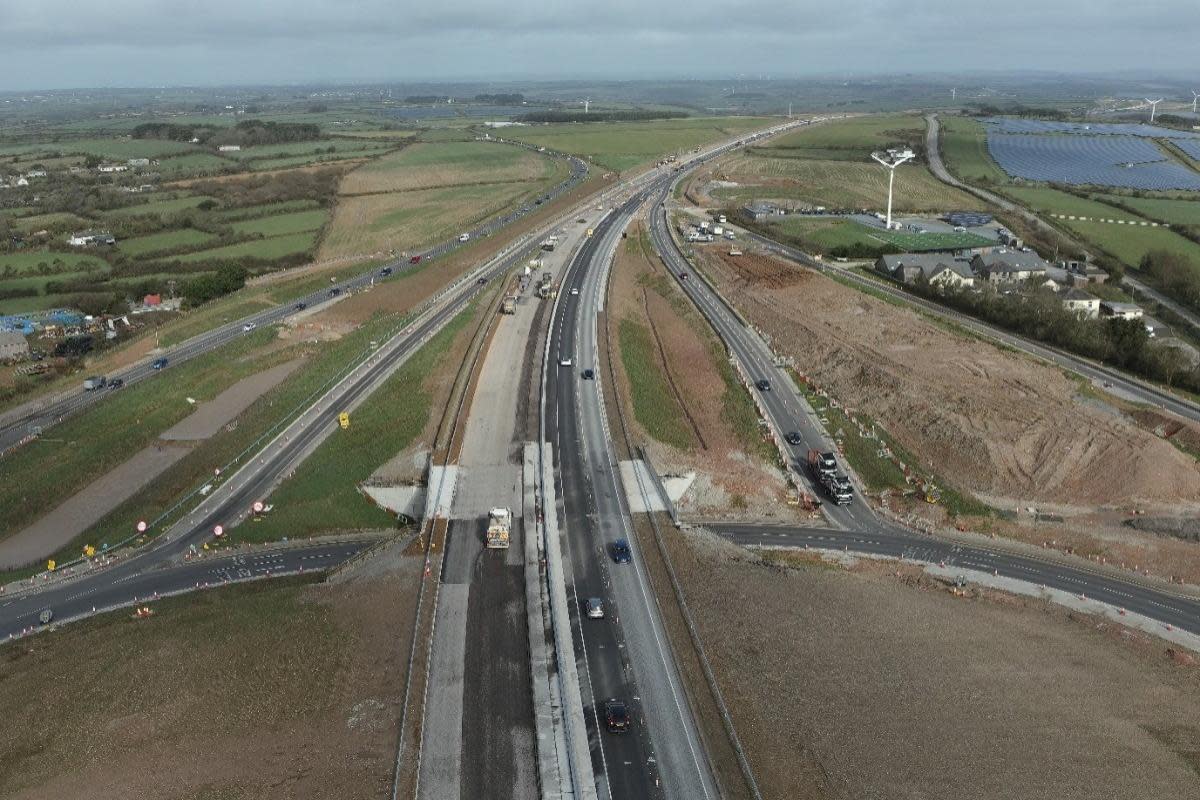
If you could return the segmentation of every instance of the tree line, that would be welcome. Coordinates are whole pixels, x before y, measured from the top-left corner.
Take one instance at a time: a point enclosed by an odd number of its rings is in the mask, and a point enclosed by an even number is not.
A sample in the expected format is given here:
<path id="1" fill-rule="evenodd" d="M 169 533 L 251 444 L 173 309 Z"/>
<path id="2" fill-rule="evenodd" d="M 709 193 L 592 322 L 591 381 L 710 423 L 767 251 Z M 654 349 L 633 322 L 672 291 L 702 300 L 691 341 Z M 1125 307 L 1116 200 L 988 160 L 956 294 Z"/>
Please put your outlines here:
<path id="1" fill-rule="evenodd" d="M 583 113 L 583 111 L 544 111 L 532 112 L 518 116 L 517 121 L 532 123 L 565 123 L 590 122 L 635 121 L 687 118 L 689 114 L 685 112 L 675 111 L 624 110 Z"/>

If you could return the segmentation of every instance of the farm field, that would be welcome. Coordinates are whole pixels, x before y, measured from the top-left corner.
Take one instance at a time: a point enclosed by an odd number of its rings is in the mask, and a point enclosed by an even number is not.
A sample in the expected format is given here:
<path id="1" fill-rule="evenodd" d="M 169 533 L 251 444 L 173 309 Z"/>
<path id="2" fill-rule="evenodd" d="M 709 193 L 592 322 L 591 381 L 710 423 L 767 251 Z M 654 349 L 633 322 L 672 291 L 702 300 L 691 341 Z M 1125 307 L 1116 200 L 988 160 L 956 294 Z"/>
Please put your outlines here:
<path id="1" fill-rule="evenodd" d="M 65 138 L 59 141 L 26 145 L 0 145 L 0 156 L 12 155 L 51 154 L 55 153 L 89 155 L 117 161 L 122 161 L 133 158 L 156 158 L 198 152 L 200 148 L 191 144 L 167 140 L 111 138 L 85 138 L 77 139 Z"/>
<path id="2" fill-rule="evenodd" d="M 104 217 L 117 217 L 147 215 L 152 214 L 161 216 L 181 212 L 195 208 L 207 200 L 213 199 L 203 195 L 190 195 L 179 197 L 147 195 L 149 202 L 124 207 L 105 212 Z"/>
<path id="3" fill-rule="evenodd" d="M 63 231 L 70 229 L 83 229 L 89 224 L 88 220 L 75 214 L 67 212 L 56 212 L 19 217 L 12 220 L 14 227 L 22 232 L 27 234 L 42 230 Z"/>
<path id="4" fill-rule="evenodd" d="M 1119 203 L 1136 209 L 1148 218 L 1171 224 L 1193 226 L 1200 226 L 1200 198 L 1192 200 L 1169 198 L 1149 198 L 1115 195 L 1098 195 L 1099 199 L 1108 202 Z"/>
<path id="5" fill-rule="evenodd" d="M 1082 198 L 1070 193 L 1047 187 L 1028 187 L 1008 186 L 1003 188 L 1003 193 L 1026 205 L 1036 212 L 1117 219 L 1139 219 L 1122 210 L 1098 201 Z"/>
<path id="6" fill-rule="evenodd" d="M 792 200 L 833 209 L 883 208 L 886 203 L 887 179 L 885 170 L 873 163 L 839 160 L 808 160 L 801 158 L 777 158 L 768 156 L 769 148 L 747 154 L 739 154 L 720 160 L 714 170 L 724 180 L 738 183 L 735 187 L 716 188 L 712 193 L 714 197 L 729 204 L 742 204 L 760 200 Z M 984 203 L 973 196 L 940 182 L 922 165 L 905 165 L 895 171 L 894 210 L 901 212 L 940 212 L 948 210 L 984 210 Z"/>
<path id="7" fill-rule="evenodd" d="M 564 168 L 546 157 L 506 145 L 471 142 L 417 143 L 375 162 L 370 162 L 350 172 L 343 180 L 333 218 L 321 242 L 320 257 L 325 258 L 391 251 L 406 251 L 453 236 L 468 226 L 535 197 L 565 176 Z"/>
<path id="8" fill-rule="evenodd" d="M 232 223 L 233 230 L 239 234 L 256 234 L 267 237 L 319 230 L 328 218 L 325 210 L 312 210 L 289 213 L 277 214 Z"/>
<path id="9" fill-rule="evenodd" d="M 755 117 L 698 117 L 694 118 L 622 123 L 574 123 L 542 125 L 505 129 L 505 137 L 577 155 L 608 169 L 619 172 L 633 167 L 647 165 L 666 155 L 691 149 L 714 141 L 765 127 L 772 120 Z"/>
<path id="10" fill-rule="evenodd" d="M 919 115 L 898 114 L 894 115 L 871 115 L 821 123 L 775 138 L 765 146 L 755 150 L 779 150 L 781 157 L 798 157 L 822 160 L 867 160 L 871 152 L 890 146 L 904 144 L 915 148 L 923 139 L 925 124 Z"/>
<path id="11" fill-rule="evenodd" d="M 10 269 L 17 274 L 38 272 L 40 266 L 44 264 L 52 270 L 61 265 L 63 271 L 83 271 L 107 269 L 107 263 L 102 259 L 91 254 L 76 252 L 21 251 L 20 252 L 0 254 L 0 273 L 9 273 Z"/>
<path id="12" fill-rule="evenodd" d="M 972 587 L 963 599 L 913 568 L 859 561 L 848 570 L 800 553 L 750 552 L 700 532 L 665 537 L 677 576 L 764 798 L 844 797 L 1003 800 L 1020 797 L 1083 800 L 1103 796 L 1168 800 L 1189 794 L 1195 786 L 1194 743 L 1200 733 L 1194 669 L 1173 663 L 1162 641 L 1037 602 Z M 660 597 L 672 598 L 670 586 L 655 588 Z M 755 609 L 755 624 L 746 625 L 746 609 Z"/>
<path id="13" fill-rule="evenodd" d="M 384 631 L 374 619 L 411 620 L 422 562 L 389 549 L 377 569 L 327 582 L 308 576 L 242 584 L 154 602 L 155 617 L 132 621 L 126 611 L 106 614 L 8 649 L 0 701 L 0 750 L 6 754 L 0 796 L 30 800 L 72 797 L 211 800 L 279 796 L 357 800 L 390 792 L 400 709 L 395 698 L 403 695 L 411 624 Z M 69 703 L 60 702 L 66 687 L 106 687 L 103 692 L 77 690 Z"/>
<path id="14" fill-rule="evenodd" d="M 987 148 L 986 134 L 981 123 L 971 118 L 952 116 L 939 117 L 939 127 L 941 135 L 941 153 L 948 168 L 962 180 L 968 183 L 979 183 L 992 184 L 1009 182 L 1009 177 L 995 162 Z"/>
<path id="15" fill-rule="evenodd" d="M 310 251 L 314 245 L 316 237 L 314 231 L 306 231 L 261 239 L 257 239 L 207 250 L 202 250 L 172 257 L 168 260 L 186 263 L 226 258 L 251 257 L 268 261 Z"/>
<path id="16" fill-rule="evenodd" d="M 119 252 L 132 256 L 141 256 L 166 250 L 181 249 L 191 249 L 202 245 L 214 238 L 212 234 L 192 229 L 179 229 L 123 240 L 118 243 Z"/>

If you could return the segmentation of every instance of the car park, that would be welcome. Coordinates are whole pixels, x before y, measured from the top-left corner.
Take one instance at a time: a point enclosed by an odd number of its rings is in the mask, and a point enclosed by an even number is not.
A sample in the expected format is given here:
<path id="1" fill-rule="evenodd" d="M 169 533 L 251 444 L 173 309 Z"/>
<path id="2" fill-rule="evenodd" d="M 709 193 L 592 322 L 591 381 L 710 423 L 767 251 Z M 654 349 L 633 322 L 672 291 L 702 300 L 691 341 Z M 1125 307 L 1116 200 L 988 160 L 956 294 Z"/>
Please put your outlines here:
<path id="1" fill-rule="evenodd" d="M 610 552 L 614 562 L 619 564 L 624 563 L 630 563 L 632 559 L 632 553 L 630 545 L 626 539 L 622 538 L 615 541 L 610 548 Z"/>

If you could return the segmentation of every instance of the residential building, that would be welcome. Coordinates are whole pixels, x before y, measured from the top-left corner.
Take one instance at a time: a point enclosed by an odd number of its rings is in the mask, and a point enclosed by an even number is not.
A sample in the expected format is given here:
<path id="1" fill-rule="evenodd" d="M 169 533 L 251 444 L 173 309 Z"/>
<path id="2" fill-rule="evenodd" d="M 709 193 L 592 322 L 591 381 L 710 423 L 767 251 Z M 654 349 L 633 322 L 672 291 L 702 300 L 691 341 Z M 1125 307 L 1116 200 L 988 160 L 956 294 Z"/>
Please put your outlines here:
<path id="1" fill-rule="evenodd" d="M 1076 287 L 1069 287 L 1059 291 L 1059 296 L 1065 309 L 1085 319 L 1095 319 L 1099 316 L 1100 306 L 1100 299 Z"/>
<path id="2" fill-rule="evenodd" d="M 241 150 L 241 147 L 238 145 L 221 145 L 217 147 L 219 152 L 237 152 Z"/>
<path id="3" fill-rule="evenodd" d="M 20 332 L 8 330 L 0 331 L 0 361 L 10 361 L 24 359 L 29 355 L 29 346 L 26 337 Z"/>
<path id="4" fill-rule="evenodd" d="M 151 162 L 149 158 L 129 158 L 127 164 L 131 167 L 145 167 L 149 166 Z"/>
<path id="5" fill-rule="evenodd" d="M 1022 283 L 1033 278 L 1046 278 L 1049 265 L 1035 253 L 1028 251 L 1002 249 L 976 255 L 971 262 L 972 269 L 979 278 L 992 285 Z"/>
<path id="6" fill-rule="evenodd" d="M 1108 273 L 1091 262 L 1070 261 L 1060 262 L 1060 266 L 1066 270 L 1072 283 L 1077 286 L 1084 286 L 1090 283 L 1104 284 L 1108 277 Z"/>
<path id="7" fill-rule="evenodd" d="M 972 287 L 975 283 L 975 275 L 968 260 L 944 253 L 906 254 L 885 254 L 875 262 L 875 270 L 906 284 L 912 284 L 923 278 L 931 285 L 946 287 Z"/>
<path id="8" fill-rule="evenodd" d="M 1143 317 L 1145 311 L 1139 306 L 1132 303 L 1127 303 L 1107 301 L 1102 301 L 1099 305 L 1099 312 L 1101 317 L 1111 319 L 1135 320 Z"/>
<path id="9" fill-rule="evenodd" d="M 102 164 L 97 167 L 98 171 L 102 173 L 115 173 L 127 171 L 129 169 L 128 165 L 122 164 Z"/>
<path id="10" fill-rule="evenodd" d="M 116 244 L 116 239 L 111 233 L 107 232 L 84 231 L 80 232 L 72 233 L 67 240 L 68 245 L 75 247 L 81 247 L 101 245 L 106 245 L 111 246 Z"/>
<path id="11" fill-rule="evenodd" d="M 42 178 L 47 176 L 46 170 L 40 169 L 34 169 L 36 170 L 31 170 L 25 174 L 25 178 Z"/>

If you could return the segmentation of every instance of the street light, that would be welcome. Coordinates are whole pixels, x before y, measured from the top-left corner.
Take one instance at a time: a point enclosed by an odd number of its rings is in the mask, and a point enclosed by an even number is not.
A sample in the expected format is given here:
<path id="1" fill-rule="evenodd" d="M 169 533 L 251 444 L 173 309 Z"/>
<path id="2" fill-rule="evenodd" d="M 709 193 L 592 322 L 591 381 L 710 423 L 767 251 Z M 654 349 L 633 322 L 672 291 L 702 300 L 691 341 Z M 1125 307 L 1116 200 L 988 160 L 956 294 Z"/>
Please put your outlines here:
<path id="1" fill-rule="evenodd" d="M 885 153 L 873 152 L 870 157 L 889 170 L 887 209 L 885 228 L 890 231 L 892 227 L 892 206 L 895 169 L 902 164 L 914 158 L 915 154 L 910 149 L 900 150 L 890 149 Z"/>

